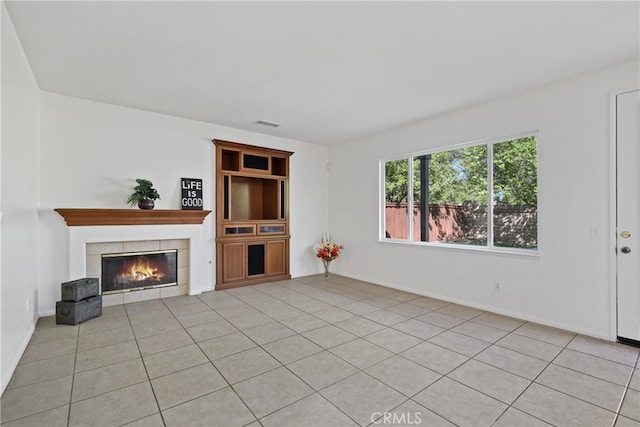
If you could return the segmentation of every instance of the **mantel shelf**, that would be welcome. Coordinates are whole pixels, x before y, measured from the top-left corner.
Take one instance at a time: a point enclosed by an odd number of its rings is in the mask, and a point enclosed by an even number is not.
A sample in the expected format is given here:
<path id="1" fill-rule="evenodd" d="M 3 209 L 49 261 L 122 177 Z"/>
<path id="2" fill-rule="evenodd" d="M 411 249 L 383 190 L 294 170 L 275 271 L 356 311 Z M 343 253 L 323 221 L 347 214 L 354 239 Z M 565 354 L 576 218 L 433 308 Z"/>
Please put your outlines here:
<path id="1" fill-rule="evenodd" d="M 56 208 L 55 211 L 63 217 L 68 226 L 92 226 L 137 225 L 158 225 L 181 224 L 202 224 L 205 217 L 212 211 L 208 210 L 153 210 L 131 209 L 95 209 L 73 208 Z"/>

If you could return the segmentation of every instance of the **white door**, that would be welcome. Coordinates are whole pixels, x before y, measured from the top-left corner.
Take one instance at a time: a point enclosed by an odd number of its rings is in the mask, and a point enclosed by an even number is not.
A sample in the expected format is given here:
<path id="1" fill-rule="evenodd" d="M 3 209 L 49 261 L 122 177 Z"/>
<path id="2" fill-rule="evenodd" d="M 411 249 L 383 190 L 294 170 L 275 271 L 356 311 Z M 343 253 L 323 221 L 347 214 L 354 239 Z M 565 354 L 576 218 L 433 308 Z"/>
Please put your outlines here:
<path id="1" fill-rule="evenodd" d="M 640 131 L 640 89 L 617 95 L 616 104 L 617 165 L 617 336 L 621 338 L 640 342 Z"/>

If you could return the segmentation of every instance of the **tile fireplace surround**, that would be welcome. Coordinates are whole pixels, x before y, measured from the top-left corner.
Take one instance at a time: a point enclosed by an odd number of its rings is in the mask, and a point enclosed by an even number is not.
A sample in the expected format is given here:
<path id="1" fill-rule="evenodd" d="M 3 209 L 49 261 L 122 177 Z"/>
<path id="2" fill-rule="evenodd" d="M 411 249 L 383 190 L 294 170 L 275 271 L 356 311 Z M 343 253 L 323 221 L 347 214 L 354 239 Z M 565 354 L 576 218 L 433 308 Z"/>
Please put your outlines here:
<path id="1" fill-rule="evenodd" d="M 86 243 L 86 277 L 101 278 L 102 260 L 103 254 L 174 250 L 178 250 L 178 263 L 177 286 L 158 287 L 153 289 L 147 289 L 127 291 L 105 295 L 103 293 L 103 305 L 108 306 L 151 299 L 165 298 L 173 296 L 187 295 L 189 290 L 189 240 L 185 239 L 169 240 L 165 239 L 161 240 L 128 241 L 116 242 Z"/>
<path id="2" fill-rule="evenodd" d="M 76 226 L 62 211 L 73 211 L 74 217 L 83 210 L 58 210 L 68 223 L 68 240 L 69 280 L 91 276 L 96 278 L 96 271 L 89 264 L 91 257 L 97 253 L 96 248 L 104 248 L 115 242 L 115 247 L 123 247 L 123 252 L 133 248 L 148 248 L 160 246 L 172 249 L 179 249 L 179 266 L 184 271 L 183 278 L 179 278 L 179 287 L 166 287 L 161 296 L 160 289 L 137 291 L 111 295 L 106 298 L 105 305 L 164 297 L 172 292 L 191 295 L 196 295 L 208 290 L 213 290 L 214 284 L 207 281 L 207 270 L 211 265 L 206 248 L 207 235 L 202 223 L 209 211 L 202 211 L 200 223 L 180 223 L 185 215 L 192 216 L 192 211 L 155 211 L 152 216 L 165 218 L 168 212 L 177 218 L 168 223 L 157 224 L 152 217 L 149 221 L 149 213 L 134 210 L 98 210 L 107 212 L 124 213 L 133 219 L 124 221 L 119 214 L 119 225 L 111 225 L 106 221 L 94 221 L 89 225 Z M 86 209 L 90 215 L 98 211 L 94 209 Z M 136 225 L 126 225 L 121 222 L 128 222 Z M 180 255 L 184 255 L 182 261 Z M 183 222 L 192 221 L 188 219 Z"/>

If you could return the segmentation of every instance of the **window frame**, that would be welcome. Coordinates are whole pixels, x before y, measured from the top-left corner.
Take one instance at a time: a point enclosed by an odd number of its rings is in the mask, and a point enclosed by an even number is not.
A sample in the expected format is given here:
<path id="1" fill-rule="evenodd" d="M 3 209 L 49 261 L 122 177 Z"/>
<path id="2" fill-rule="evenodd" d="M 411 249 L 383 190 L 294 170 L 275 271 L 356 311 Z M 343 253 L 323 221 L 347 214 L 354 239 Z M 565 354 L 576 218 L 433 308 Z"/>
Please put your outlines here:
<path id="1" fill-rule="evenodd" d="M 531 256 L 539 256 L 541 248 L 540 239 L 540 216 L 539 203 L 536 207 L 536 234 L 537 244 L 536 248 L 522 248 L 494 246 L 494 207 L 492 200 L 494 193 L 493 183 L 494 179 L 493 163 L 494 145 L 501 143 L 528 137 L 534 137 L 536 142 L 536 185 L 538 189 L 539 177 L 539 152 L 540 142 L 538 130 L 500 137 L 481 139 L 468 142 L 438 147 L 380 160 L 379 165 L 379 175 L 380 179 L 379 186 L 379 242 L 456 249 L 485 252 L 492 252 Z M 413 160 L 420 156 L 456 150 L 481 145 L 487 145 L 487 245 L 472 245 L 453 242 L 429 241 L 425 242 L 413 240 L 414 225 L 410 214 L 407 228 L 408 238 L 386 238 L 386 163 L 401 160 L 407 160 L 408 164 L 407 191 L 407 212 L 413 212 L 414 204 L 413 186 L 414 182 L 414 171 Z M 539 200 L 539 191 L 537 199 Z"/>

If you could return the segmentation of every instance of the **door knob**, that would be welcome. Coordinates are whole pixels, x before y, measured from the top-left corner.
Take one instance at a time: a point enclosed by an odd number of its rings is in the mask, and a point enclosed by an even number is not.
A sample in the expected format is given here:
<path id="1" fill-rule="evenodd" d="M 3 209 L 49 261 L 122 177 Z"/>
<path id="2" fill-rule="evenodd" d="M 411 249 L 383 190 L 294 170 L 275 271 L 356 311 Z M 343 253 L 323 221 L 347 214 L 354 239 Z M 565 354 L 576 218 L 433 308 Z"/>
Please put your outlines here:
<path id="1" fill-rule="evenodd" d="M 627 254 L 631 252 L 631 249 L 630 248 L 625 246 L 626 247 L 622 247 L 621 250 L 622 253 Z"/>

